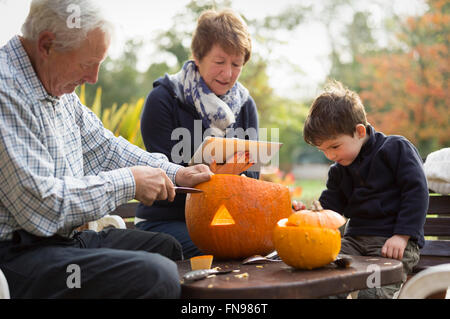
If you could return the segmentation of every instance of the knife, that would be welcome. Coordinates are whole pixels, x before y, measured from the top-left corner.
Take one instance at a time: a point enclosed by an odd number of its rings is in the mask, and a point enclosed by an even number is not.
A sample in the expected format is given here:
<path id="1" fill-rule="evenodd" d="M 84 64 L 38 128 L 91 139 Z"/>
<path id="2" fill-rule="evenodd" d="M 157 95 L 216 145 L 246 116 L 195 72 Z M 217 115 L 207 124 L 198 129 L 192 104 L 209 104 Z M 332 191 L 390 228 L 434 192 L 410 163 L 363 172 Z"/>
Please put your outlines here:
<path id="1" fill-rule="evenodd" d="M 190 193 L 199 193 L 203 192 L 203 190 L 194 188 L 186 187 L 174 186 L 176 194 L 177 193 L 185 193 L 183 194 Z"/>
<path id="2" fill-rule="evenodd" d="M 233 271 L 232 269 L 223 270 L 213 269 L 204 269 L 200 270 L 197 270 L 188 272 L 184 274 L 183 279 L 187 281 L 194 281 L 206 278 L 210 275 L 215 274 L 225 274 L 229 273 Z"/>

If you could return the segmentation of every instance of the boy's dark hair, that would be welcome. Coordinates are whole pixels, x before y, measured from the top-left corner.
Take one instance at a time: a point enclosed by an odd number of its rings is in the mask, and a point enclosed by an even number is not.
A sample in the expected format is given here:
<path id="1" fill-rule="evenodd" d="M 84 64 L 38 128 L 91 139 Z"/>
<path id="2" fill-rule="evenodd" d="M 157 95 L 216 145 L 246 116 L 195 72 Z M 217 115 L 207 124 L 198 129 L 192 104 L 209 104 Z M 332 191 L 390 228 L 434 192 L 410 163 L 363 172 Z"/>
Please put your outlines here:
<path id="1" fill-rule="evenodd" d="M 310 108 L 309 113 L 305 122 L 303 132 L 304 140 L 309 144 L 316 146 L 320 145 L 326 140 L 332 139 L 342 134 L 353 136 L 356 131 L 356 124 L 362 124 L 367 127 L 368 124 L 364 107 L 358 94 L 346 88 L 339 82 L 334 80 L 327 83 L 323 93 L 314 100 Z"/>

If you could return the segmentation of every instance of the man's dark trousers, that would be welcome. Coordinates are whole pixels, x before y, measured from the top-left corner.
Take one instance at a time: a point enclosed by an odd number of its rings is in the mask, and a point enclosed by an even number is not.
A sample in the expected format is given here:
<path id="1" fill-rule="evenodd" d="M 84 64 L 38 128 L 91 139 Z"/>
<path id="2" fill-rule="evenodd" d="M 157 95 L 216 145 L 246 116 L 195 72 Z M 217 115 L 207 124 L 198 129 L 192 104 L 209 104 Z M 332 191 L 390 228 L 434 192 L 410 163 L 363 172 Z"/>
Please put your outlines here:
<path id="1" fill-rule="evenodd" d="M 11 298 L 178 298 L 181 290 L 176 264 L 172 260 L 182 259 L 181 246 L 174 238 L 166 234 L 126 229 L 107 229 L 100 232 L 86 231 L 76 233 L 73 238 L 64 238 L 59 236 L 45 237 L 38 237 L 22 230 L 14 232 L 13 240 L 0 242 L 0 267 L 8 281 Z"/>

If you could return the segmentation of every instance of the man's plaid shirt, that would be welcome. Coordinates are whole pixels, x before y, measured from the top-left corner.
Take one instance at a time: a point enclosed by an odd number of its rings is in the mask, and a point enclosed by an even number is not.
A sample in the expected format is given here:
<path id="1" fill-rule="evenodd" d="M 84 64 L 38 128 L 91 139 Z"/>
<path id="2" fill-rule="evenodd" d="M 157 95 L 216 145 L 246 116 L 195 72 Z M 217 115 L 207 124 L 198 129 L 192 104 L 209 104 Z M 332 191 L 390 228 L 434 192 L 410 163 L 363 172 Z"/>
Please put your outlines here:
<path id="1" fill-rule="evenodd" d="M 98 219 L 135 196 L 135 182 L 129 167 L 137 165 L 147 165 L 163 169 L 174 183 L 176 173 L 181 166 L 168 162 L 166 155 L 146 152 L 108 131 L 91 111 L 81 103 L 74 93 L 55 98 L 48 94 L 36 74 L 18 36 L 16 36 L 0 49 L 0 241 L 11 240 L 14 231 L 20 229 L 39 236 L 50 236 L 56 234 L 68 237 L 75 228 L 89 221 Z"/>

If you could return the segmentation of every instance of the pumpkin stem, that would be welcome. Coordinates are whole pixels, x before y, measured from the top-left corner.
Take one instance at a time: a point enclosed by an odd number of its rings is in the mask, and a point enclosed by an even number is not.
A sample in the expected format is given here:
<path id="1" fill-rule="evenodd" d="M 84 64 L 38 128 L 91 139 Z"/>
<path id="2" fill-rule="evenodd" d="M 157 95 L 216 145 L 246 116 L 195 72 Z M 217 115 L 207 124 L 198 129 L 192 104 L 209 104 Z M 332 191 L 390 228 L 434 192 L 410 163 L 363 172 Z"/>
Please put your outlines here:
<path id="1" fill-rule="evenodd" d="M 317 212 L 323 210 L 323 208 L 318 200 L 314 200 L 312 203 L 311 210 Z"/>

